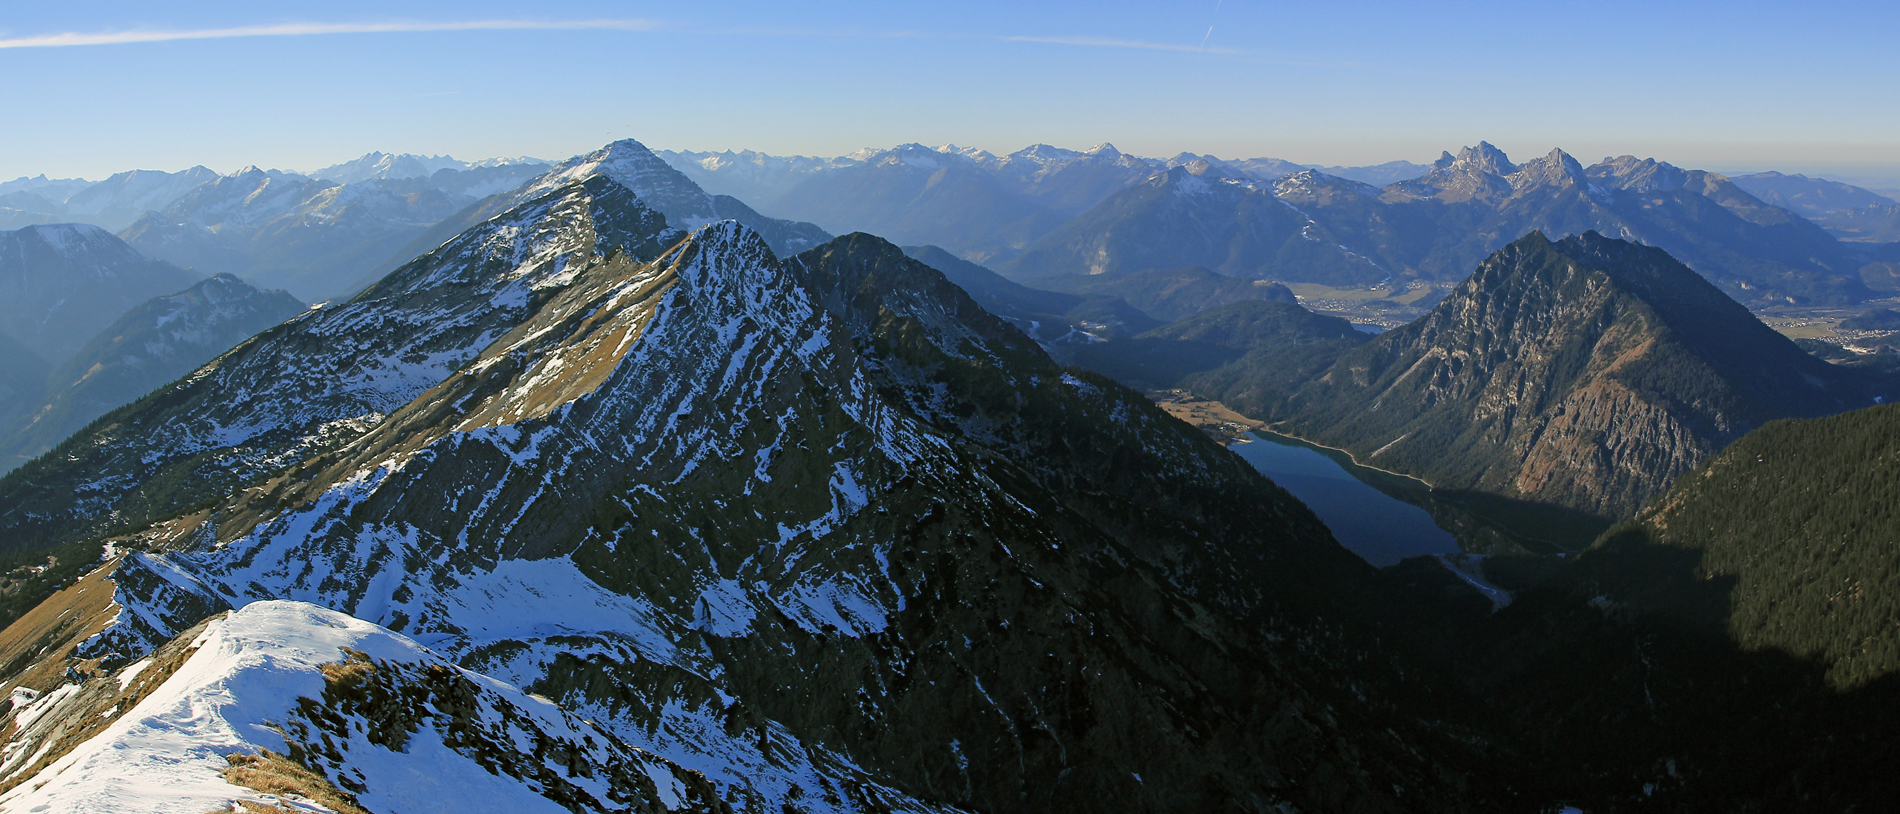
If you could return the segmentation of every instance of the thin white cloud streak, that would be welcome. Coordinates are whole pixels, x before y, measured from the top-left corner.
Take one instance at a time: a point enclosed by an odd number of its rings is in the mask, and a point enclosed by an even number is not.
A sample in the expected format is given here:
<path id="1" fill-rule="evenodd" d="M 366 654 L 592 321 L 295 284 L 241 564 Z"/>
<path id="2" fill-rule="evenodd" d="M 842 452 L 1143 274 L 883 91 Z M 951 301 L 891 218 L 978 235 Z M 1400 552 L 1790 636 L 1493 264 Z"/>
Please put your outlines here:
<path id="1" fill-rule="evenodd" d="M 599 19 L 567 21 L 498 20 L 451 22 L 316 23 L 295 23 L 194 30 L 138 30 L 90 33 L 71 32 L 0 39 L 0 49 L 69 47 L 237 38 L 378 33 L 446 32 L 490 30 L 603 30 L 648 31 L 662 27 L 655 21 L 640 19 Z M 975 37 L 908 31 L 878 33 L 752 30 L 740 29 L 722 33 L 804 36 L 833 36 L 887 38 L 966 39 L 995 39 L 1001 41 L 1075 46 L 1239 55 L 1238 49 L 1108 38 L 1068 36 L 1029 36 Z"/>
<path id="2" fill-rule="evenodd" d="M 1235 49 L 1218 47 L 1210 48 L 1197 45 L 1158 43 L 1144 41 L 1086 37 L 1065 37 L 1010 36 L 1001 38 L 1005 41 L 1069 45 L 1074 46 L 1117 48 L 1223 54 L 1236 54 L 1240 52 Z"/>
<path id="3" fill-rule="evenodd" d="M 601 19 L 566 21 L 497 20 L 450 22 L 320 23 L 295 23 L 211 29 L 181 30 L 139 30 L 99 33 L 64 33 L 0 39 L 0 48 L 45 48 L 233 38 L 375 33 L 438 32 L 493 30 L 604 30 L 647 31 L 659 27 L 656 22 L 642 19 Z"/>
<path id="4" fill-rule="evenodd" d="M 950 41 L 988 41 L 1183 52 L 1220 54 L 1227 55 L 1247 53 L 1238 49 L 1220 47 L 1208 48 L 1203 45 L 1160 43 L 1137 40 L 1075 36 L 994 35 L 936 33 L 924 31 L 872 31 L 763 28 L 738 28 L 707 31 L 702 33 L 724 35 L 858 39 L 920 39 Z"/>

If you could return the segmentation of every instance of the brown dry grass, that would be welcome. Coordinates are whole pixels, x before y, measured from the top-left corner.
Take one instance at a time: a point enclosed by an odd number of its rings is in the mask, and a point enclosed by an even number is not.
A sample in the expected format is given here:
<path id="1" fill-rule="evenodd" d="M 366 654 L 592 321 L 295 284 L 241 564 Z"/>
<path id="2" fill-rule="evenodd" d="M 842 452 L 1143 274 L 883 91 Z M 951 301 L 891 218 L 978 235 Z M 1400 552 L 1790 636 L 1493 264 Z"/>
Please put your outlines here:
<path id="1" fill-rule="evenodd" d="M 7 682 L 0 691 L 22 685 L 42 692 L 61 685 L 67 664 L 64 658 L 73 646 L 104 629 L 116 616 L 113 600 L 115 585 L 111 579 L 119 562 L 115 560 L 102 566 L 55 594 L 0 632 L 0 663 L 21 665 L 26 668 L 16 675 L 1 677 Z"/>
<path id="2" fill-rule="evenodd" d="M 257 755 L 234 754 L 227 757 L 230 764 L 223 775 L 228 783 L 279 796 L 297 795 L 344 814 L 370 814 L 358 805 L 354 796 L 336 787 L 327 780 L 281 754 L 265 750 Z M 293 809 L 256 802 L 238 802 L 239 810 L 261 814 L 295 813 Z"/>

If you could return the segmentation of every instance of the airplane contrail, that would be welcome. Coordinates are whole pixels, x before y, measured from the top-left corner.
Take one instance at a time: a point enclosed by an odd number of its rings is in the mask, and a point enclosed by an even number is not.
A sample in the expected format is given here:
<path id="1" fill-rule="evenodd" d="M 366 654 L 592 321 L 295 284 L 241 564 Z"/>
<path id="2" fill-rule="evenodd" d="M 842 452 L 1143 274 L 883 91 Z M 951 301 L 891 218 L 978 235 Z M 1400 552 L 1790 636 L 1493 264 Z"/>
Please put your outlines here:
<path id="1" fill-rule="evenodd" d="M 614 30 L 643 31 L 658 28 L 657 22 L 639 19 L 597 19 L 565 21 L 498 20 L 446 22 L 323 23 L 297 23 L 190 30 L 134 30 L 114 32 L 82 33 L 72 32 L 0 39 L 0 48 L 36 48 L 123 44 L 185 40 L 365 33 L 432 32 L 491 30 Z"/>

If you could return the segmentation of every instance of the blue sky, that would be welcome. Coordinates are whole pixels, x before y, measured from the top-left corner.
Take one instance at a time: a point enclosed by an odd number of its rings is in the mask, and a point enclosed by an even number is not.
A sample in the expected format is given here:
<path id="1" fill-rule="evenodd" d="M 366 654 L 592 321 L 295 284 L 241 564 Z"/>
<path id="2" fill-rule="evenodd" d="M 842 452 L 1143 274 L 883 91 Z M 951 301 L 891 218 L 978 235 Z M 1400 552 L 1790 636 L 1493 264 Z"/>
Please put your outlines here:
<path id="1" fill-rule="evenodd" d="M 1428 159 L 1485 138 L 1522 160 L 1560 146 L 1586 162 L 1625 152 L 1718 170 L 1768 168 L 1900 179 L 1900 4 L 1355 2 L 959 3 L 701 3 L 507 2 L 402 3 L 339 0 L 323 3 L 12 3 L 0 21 L 0 179 L 36 173 L 97 178 L 121 169 L 259 166 L 310 169 L 376 150 L 476 157 L 526 154 L 558 159 L 627 136 L 655 147 L 836 155 L 864 146 L 952 142 L 1004 153 L 1038 141 L 1079 148 L 1103 141 L 1145 156 L 1184 151 L 1329 164 Z"/>

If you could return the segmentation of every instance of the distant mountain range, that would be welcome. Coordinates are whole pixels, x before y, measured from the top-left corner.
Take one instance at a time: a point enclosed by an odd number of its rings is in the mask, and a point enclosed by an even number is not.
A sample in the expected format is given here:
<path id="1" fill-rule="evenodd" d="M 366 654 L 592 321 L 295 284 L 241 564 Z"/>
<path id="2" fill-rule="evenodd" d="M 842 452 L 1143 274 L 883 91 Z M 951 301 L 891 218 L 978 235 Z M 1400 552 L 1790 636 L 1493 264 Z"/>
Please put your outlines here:
<path id="1" fill-rule="evenodd" d="M 80 222 L 115 231 L 145 255 L 196 270 L 200 276 L 231 273 L 266 287 L 282 287 L 306 299 L 323 299 L 353 292 L 368 274 L 437 222 L 484 198 L 512 189 L 547 169 L 548 164 L 531 159 L 494 159 L 469 163 L 450 158 L 373 153 L 310 175 L 248 167 L 227 177 L 200 166 L 176 173 L 145 170 L 120 173 L 96 184 L 77 179 L 24 178 L 0 184 L 0 230 L 38 223 Z"/>
<path id="2" fill-rule="evenodd" d="M 283 288 L 304 299 L 319 300 L 348 294 L 365 273 L 388 259 L 433 225 L 476 202 L 478 195 L 513 188 L 546 168 L 539 165 L 509 165 L 499 176 L 459 193 L 442 189 L 435 177 L 364 181 L 345 185 L 303 176 L 251 168 L 201 185 L 159 210 L 149 212 L 120 234 L 140 252 L 209 274 L 229 273 L 271 288 Z M 445 169 L 437 173 L 445 182 L 455 178 L 474 171 Z"/>
<path id="3" fill-rule="evenodd" d="M 416 178 L 431 178 L 445 170 L 458 172 L 503 167 L 533 167 L 550 165 L 555 162 L 527 157 L 486 159 L 473 162 L 464 162 L 445 155 L 429 156 L 410 154 L 390 154 L 374 151 L 359 158 L 313 171 L 307 174 L 311 177 L 347 185 L 375 180 L 396 180 Z"/>
<path id="4" fill-rule="evenodd" d="M 991 263 L 1007 261 L 1028 244 L 1111 195 L 1171 167 L 1202 164 L 1239 177 L 1267 182 L 1305 168 L 1271 157 L 1231 161 L 1187 153 L 1164 159 L 1131 156 L 1106 143 L 1082 152 L 1040 144 L 1002 156 L 952 145 L 934 148 L 909 143 L 887 150 L 868 149 L 837 158 L 777 157 L 751 151 L 714 153 L 660 151 L 659 155 L 708 190 L 734 195 L 766 210 L 812 221 L 834 232 L 868 231 L 900 242 L 938 244 L 968 259 Z M 1339 168 L 1344 172 L 1382 179 L 1420 166 L 1400 161 L 1369 168 Z"/>
<path id="5" fill-rule="evenodd" d="M 1459 280 L 1477 260 L 1532 229 L 1562 235 L 1594 230 L 1663 247 L 1743 301 L 1855 302 L 1873 295 L 1858 273 L 1869 259 L 1796 214 L 1762 203 L 1720 176 L 1623 156 L 1586 169 L 1559 150 L 1519 167 L 1488 143 L 1441 158 L 1426 175 L 1380 189 L 1309 170 L 1265 184 L 1218 174 L 1216 167 L 1176 168 L 1115 195 L 1027 247 L 998 271 L 1022 279 L 1151 267 L 1167 256 L 1234 275 L 1357 287 L 1387 279 Z"/>
<path id="6" fill-rule="evenodd" d="M 1665 248 L 1743 302 L 1852 303 L 1871 297 L 1887 275 L 1862 276 L 1870 251 L 1839 239 L 1876 243 L 1896 236 L 1900 226 L 1874 193 L 1837 183 L 1761 173 L 1744 185 L 1710 173 L 1624 156 L 1586 168 L 1559 150 L 1521 166 L 1483 142 L 1431 164 L 1316 170 L 1276 159 L 1224 160 L 1184 153 L 1169 159 L 1131 157 L 1105 144 L 1084 152 L 1038 145 L 1004 156 L 949 145 L 935 149 L 915 144 L 833 158 L 777 157 L 751 152 L 660 154 L 700 185 L 747 199 L 766 211 L 819 224 L 833 232 L 864 230 L 909 244 L 936 245 L 1030 285 L 1047 288 L 1050 276 L 1197 265 L 1237 277 L 1360 287 L 1390 279 L 1455 280 L 1491 252 L 1532 229 L 1560 236 L 1592 230 Z M 1827 227 L 1750 194 L 1755 188 L 1818 219 Z"/>
<path id="7" fill-rule="evenodd" d="M 815 224 L 821 232 L 868 231 L 907 245 L 936 245 L 1024 282 L 1082 270 L 1138 271 L 1195 264 L 1233 276 L 1361 287 L 1388 278 L 1454 280 L 1485 254 L 1531 228 L 1559 235 L 1589 229 L 1662 246 L 1745 302 L 1853 302 L 1892 287 L 1891 274 L 1867 265 L 1868 245 L 1900 240 L 1900 208 L 1872 191 L 1798 175 L 1759 173 L 1729 184 L 1719 176 L 1618 158 L 1585 170 L 1560 153 L 1518 167 L 1486 143 L 1428 166 L 1395 161 L 1369 167 L 1307 167 L 1274 158 L 1228 160 L 1185 152 L 1166 159 L 1131 156 L 1106 143 L 1082 152 L 1040 144 L 1002 156 L 975 149 L 910 145 L 831 158 L 780 157 L 754 152 L 659 152 L 660 157 L 715 197 L 730 196 L 719 211 L 760 210 Z M 513 189 L 546 169 L 547 163 L 528 158 L 461 161 L 448 157 L 376 152 L 305 175 L 249 168 L 226 178 L 200 166 L 178 173 L 134 170 L 97 183 L 39 176 L 0 183 L 0 228 L 52 222 L 88 222 L 118 232 L 141 251 L 205 274 L 228 273 L 314 301 L 346 295 L 473 222 L 473 215 L 433 228 L 478 201 Z M 1207 180 L 1219 199 L 1172 203 L 1135 190 Z M 1282 213 L 1257 204 L 1276 199 L 1289 207 Z"/>

